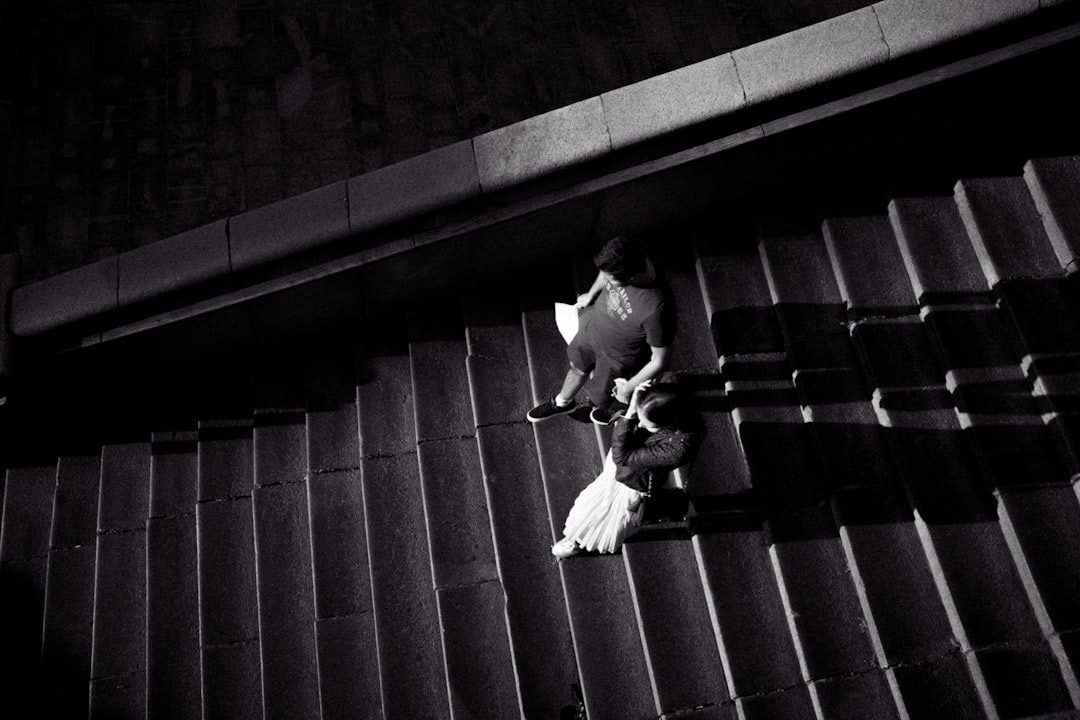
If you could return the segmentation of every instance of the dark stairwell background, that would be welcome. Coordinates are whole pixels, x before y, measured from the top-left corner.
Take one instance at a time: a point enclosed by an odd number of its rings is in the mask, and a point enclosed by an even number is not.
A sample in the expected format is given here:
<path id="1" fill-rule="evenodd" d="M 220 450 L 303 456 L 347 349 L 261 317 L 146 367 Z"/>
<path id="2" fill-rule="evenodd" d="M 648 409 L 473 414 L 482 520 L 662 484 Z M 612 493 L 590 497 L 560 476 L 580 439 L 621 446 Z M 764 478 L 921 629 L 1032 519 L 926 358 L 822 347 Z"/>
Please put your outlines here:
<path id="1" fill-rule="evenodd" d="M 516 2 L 261 0 L 127 2 L 11 0 L 0 5 L 0 250 L 21 255 L 23 282 L 38 279 L 438 148 L 592 96 L 871 4 L 868 0 L 689 0 L 672 4 L 647 0 L 521 0 Z"/>

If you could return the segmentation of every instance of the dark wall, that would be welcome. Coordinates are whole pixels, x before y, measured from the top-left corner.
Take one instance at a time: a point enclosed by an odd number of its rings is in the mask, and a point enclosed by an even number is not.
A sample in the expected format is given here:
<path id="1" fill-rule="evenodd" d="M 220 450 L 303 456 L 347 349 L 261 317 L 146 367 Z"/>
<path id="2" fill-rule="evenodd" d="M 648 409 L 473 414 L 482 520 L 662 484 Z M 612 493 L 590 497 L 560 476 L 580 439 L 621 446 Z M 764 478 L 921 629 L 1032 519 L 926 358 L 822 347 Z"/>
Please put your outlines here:
<path id="1" fill-rule="evenodd" d="M 0 12 L 0 252 L 21 254 L 23 281 L 59 272 L 249 209 L 431 150 L 618 87 L 871 4 L 870 0 L 523 0 L 510 2 L 450 0 L 186 0 L 115 2 L 84 0 L 6 0 Z"/>

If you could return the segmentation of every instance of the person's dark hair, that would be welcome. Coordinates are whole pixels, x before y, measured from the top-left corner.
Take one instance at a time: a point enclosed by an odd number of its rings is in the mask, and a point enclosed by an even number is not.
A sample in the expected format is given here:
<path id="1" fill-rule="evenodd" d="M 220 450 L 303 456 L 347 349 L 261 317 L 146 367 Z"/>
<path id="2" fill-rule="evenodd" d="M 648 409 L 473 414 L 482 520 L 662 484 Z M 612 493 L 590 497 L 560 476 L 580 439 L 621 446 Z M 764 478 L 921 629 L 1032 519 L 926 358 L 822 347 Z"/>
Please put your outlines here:
<path id="1" fill-rule="evenodd" d="M 639 414 L 646 416 L 650 422 L 665 428 L 678 428 L 683 424 L 686 414 L 686 409 L 677 394 L 669 389 L 650 389 L 645 393 L 645 397 L 638 409 Z"/>
<path id="2" fill-rule="evenodd" d="M 607 273 L 620 282 L 626 282 L 646 269 L 646 254 L 644 248 L 636 242 L 623 236 L 616 236 L 607 241 L 594 256 L 594 263 L 599 270 Z"/>

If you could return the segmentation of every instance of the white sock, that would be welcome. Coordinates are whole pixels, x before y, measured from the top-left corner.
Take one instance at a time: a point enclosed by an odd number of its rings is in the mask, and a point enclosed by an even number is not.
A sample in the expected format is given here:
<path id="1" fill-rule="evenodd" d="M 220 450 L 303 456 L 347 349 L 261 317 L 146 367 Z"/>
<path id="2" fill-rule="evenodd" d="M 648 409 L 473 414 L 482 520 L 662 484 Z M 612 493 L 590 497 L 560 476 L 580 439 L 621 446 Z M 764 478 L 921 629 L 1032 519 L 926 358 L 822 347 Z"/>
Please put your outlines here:
<path id="1" fill-rule="evenodd" d="M 564 407 L 570 403 L 570 400 L 564 400 L 561 395 L 562 394 L 557 394 L 554 399 L 556 405 L 560 407 Z"/>

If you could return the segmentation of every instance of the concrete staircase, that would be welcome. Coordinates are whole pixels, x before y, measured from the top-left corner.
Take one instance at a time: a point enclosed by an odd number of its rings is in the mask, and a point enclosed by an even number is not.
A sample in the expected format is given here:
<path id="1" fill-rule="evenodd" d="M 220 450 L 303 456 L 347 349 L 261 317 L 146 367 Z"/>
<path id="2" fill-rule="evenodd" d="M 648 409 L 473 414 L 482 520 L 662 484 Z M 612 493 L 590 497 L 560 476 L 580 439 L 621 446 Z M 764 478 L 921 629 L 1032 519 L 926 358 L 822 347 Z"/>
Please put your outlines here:
<path id="1" fill-rule="evenodd" d="M 610 434 L 570 417 L 530 426 L 524 412 L 554 391 L 565 370 L 564 347 L 550 310 L 590 280 L 587 256 L 312 342 L 315 349 L 265 355 L 249 370 L 250 385 L 214 388 L 215 410 L 159 411 L 153 423 L 117 438 L 82 433 L 89 446 L 5 470 L 0 565 L 3 580 L 5 681 L 60 718 L 428 718 L 555 719 L 572 707 L 579 686 L 590 720 L 1080 718 L 1080 711 L 1080 331 L 1080 212 L 1080 157 L 1032 159 L 1021 176 L 962 179 L 951 196 L 894 197 L 878 215 L 813 217 L 784 206 L 757 209 L 745 233 L 721 223 L 654 246 L 676 294 L 680 321 L 674 367 L 695 390 L 709 431 L 698 460 L 678 474 L 693 499 L 686 521 L 646 524 L 617 555 L 554 560 L 548 552 L 578 491 L 596 475 Z"/>

